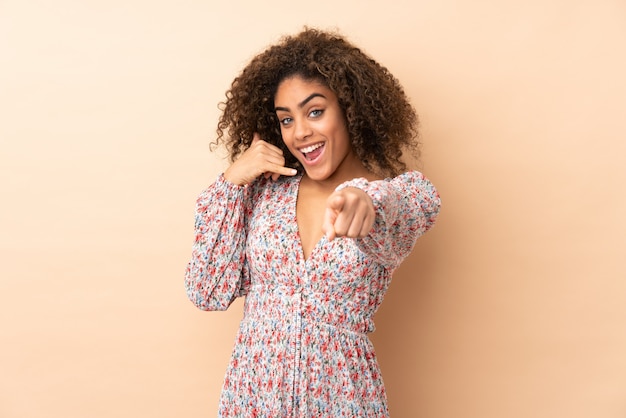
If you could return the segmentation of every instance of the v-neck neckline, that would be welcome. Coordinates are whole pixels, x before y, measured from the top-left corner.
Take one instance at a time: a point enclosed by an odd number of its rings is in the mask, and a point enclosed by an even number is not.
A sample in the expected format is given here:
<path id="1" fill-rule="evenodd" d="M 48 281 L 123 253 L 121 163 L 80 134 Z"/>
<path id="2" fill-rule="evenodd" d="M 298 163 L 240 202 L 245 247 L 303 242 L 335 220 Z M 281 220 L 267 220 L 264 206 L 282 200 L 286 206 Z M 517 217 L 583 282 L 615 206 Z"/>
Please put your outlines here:
<path id="1" fill-rule="evenodd" d="M 313 258 L 314 258 L 320 247 L 326 239 L 324 234 L 314 245 L 311 249 L 308 257 L 305 257 L 303 244 L 299 226 L 298 222 L 297 209 L 298 201 L 300 193 L 300 188 L 301 182 L 304 176 L 304 173 L 301 173 L 295 182 L 295 189 L 294 194 L 295 194 L 292 205 L 292 218 L 295 224 L 296 238 L 297 245 L 299 253 L 301 259 L 305 265 Z"/>

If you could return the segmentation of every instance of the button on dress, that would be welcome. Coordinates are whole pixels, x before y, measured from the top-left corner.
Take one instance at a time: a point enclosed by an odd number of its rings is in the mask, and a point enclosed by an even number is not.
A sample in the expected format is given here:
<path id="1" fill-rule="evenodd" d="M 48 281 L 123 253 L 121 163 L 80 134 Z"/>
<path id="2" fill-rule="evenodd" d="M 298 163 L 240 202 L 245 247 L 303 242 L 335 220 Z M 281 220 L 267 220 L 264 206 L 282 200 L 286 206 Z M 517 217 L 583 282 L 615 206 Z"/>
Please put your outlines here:
<path id="1" fill-rule="evenodd" d="M 339 238 L 329 241 L 324 237 L 315 245 L 308 259 L 304 258 L 296 218 L 296 203 L 301 176 L 281 177 L 275 181 L 261 177 L 245 187 L 227 182 L 222 175 L 198 197 L 196 208 L 195 237 L 191 259 L 186 269 L 185 284 L 188 297 L 199 308 L 205 310 L 226 310 L 235 298 L 245 295 L 244 312 L 224 380 L 219 407 L 219 417 L 389 417 L 386 394 L 373 346 L 367 335 L 374 330 L 373 316 L 382 302 L 394 270 L 411 251 L 417 238 L 434 224 L 440 205 L 439 195 L 433 185 L 418 171 L 410 171 L 394 178 L 369 182 L 362 178 L 343 183 L 338 189 L 349 186 L 363 189 L 372 199 L 376 213 L 375 225 L 367 237 L 359 239 Z"/>

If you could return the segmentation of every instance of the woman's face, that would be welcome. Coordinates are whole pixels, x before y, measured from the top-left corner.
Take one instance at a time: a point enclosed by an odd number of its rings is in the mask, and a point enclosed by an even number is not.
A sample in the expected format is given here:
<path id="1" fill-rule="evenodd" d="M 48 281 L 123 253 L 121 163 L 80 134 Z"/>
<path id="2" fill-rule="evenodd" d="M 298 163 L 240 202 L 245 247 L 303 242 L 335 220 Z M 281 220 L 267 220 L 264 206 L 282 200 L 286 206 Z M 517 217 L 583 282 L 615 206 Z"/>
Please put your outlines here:
<path id="1" fill-rule="evenodd" d="M 276 113 L 280 124 L 283 141 L 292 154 L 299 160 L 310 179 L 321 181 L 335 178 L 340 179 L 348 176 L 354 164 L 362 167 L 352 149 L 344 115 L 335 93 L 317 80 L 306 80 L 299 76 L 293 76 L 282 81 L 278 87 L 274 102 Z"/>

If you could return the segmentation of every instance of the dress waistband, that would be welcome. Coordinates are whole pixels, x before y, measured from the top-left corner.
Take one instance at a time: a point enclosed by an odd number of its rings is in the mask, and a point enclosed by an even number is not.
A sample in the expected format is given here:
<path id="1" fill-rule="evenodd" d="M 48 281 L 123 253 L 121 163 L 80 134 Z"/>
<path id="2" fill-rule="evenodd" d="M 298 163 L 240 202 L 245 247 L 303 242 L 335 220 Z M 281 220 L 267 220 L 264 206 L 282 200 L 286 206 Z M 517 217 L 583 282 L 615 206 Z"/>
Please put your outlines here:
<path id="1" fill-rule="evenodd" d="M 374 331 L 374 324 L 372 319 L 362 314 L 363 306 L 356 302 L 335 297 L 331 294 L 304 290 L 300 290 L 284 287 L 279 287 L 272 289 L 259 285 L 255 285 L 250 288 L 246 297 L 244 312 L 245 318 L 264 319 L 288 319 L 286 316 L 301 315 L 304 320 L 317 323 L 357 333 L 368 333 Z"/>

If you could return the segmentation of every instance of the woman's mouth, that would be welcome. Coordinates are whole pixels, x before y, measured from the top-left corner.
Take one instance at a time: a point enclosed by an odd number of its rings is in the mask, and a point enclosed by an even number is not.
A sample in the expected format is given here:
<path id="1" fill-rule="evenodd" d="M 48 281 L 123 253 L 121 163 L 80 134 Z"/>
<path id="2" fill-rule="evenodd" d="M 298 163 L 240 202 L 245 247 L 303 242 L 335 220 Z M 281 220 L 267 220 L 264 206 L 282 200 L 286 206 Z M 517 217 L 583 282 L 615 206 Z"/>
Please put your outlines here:
<path id="1" fill-rule="evenodd" d="M 319 143 L 313 144 L 298 150 L 302 153 L 307 162 L 311 162 L 317 159 L 323 152 L 325 145 L 324 141 Z"/>

